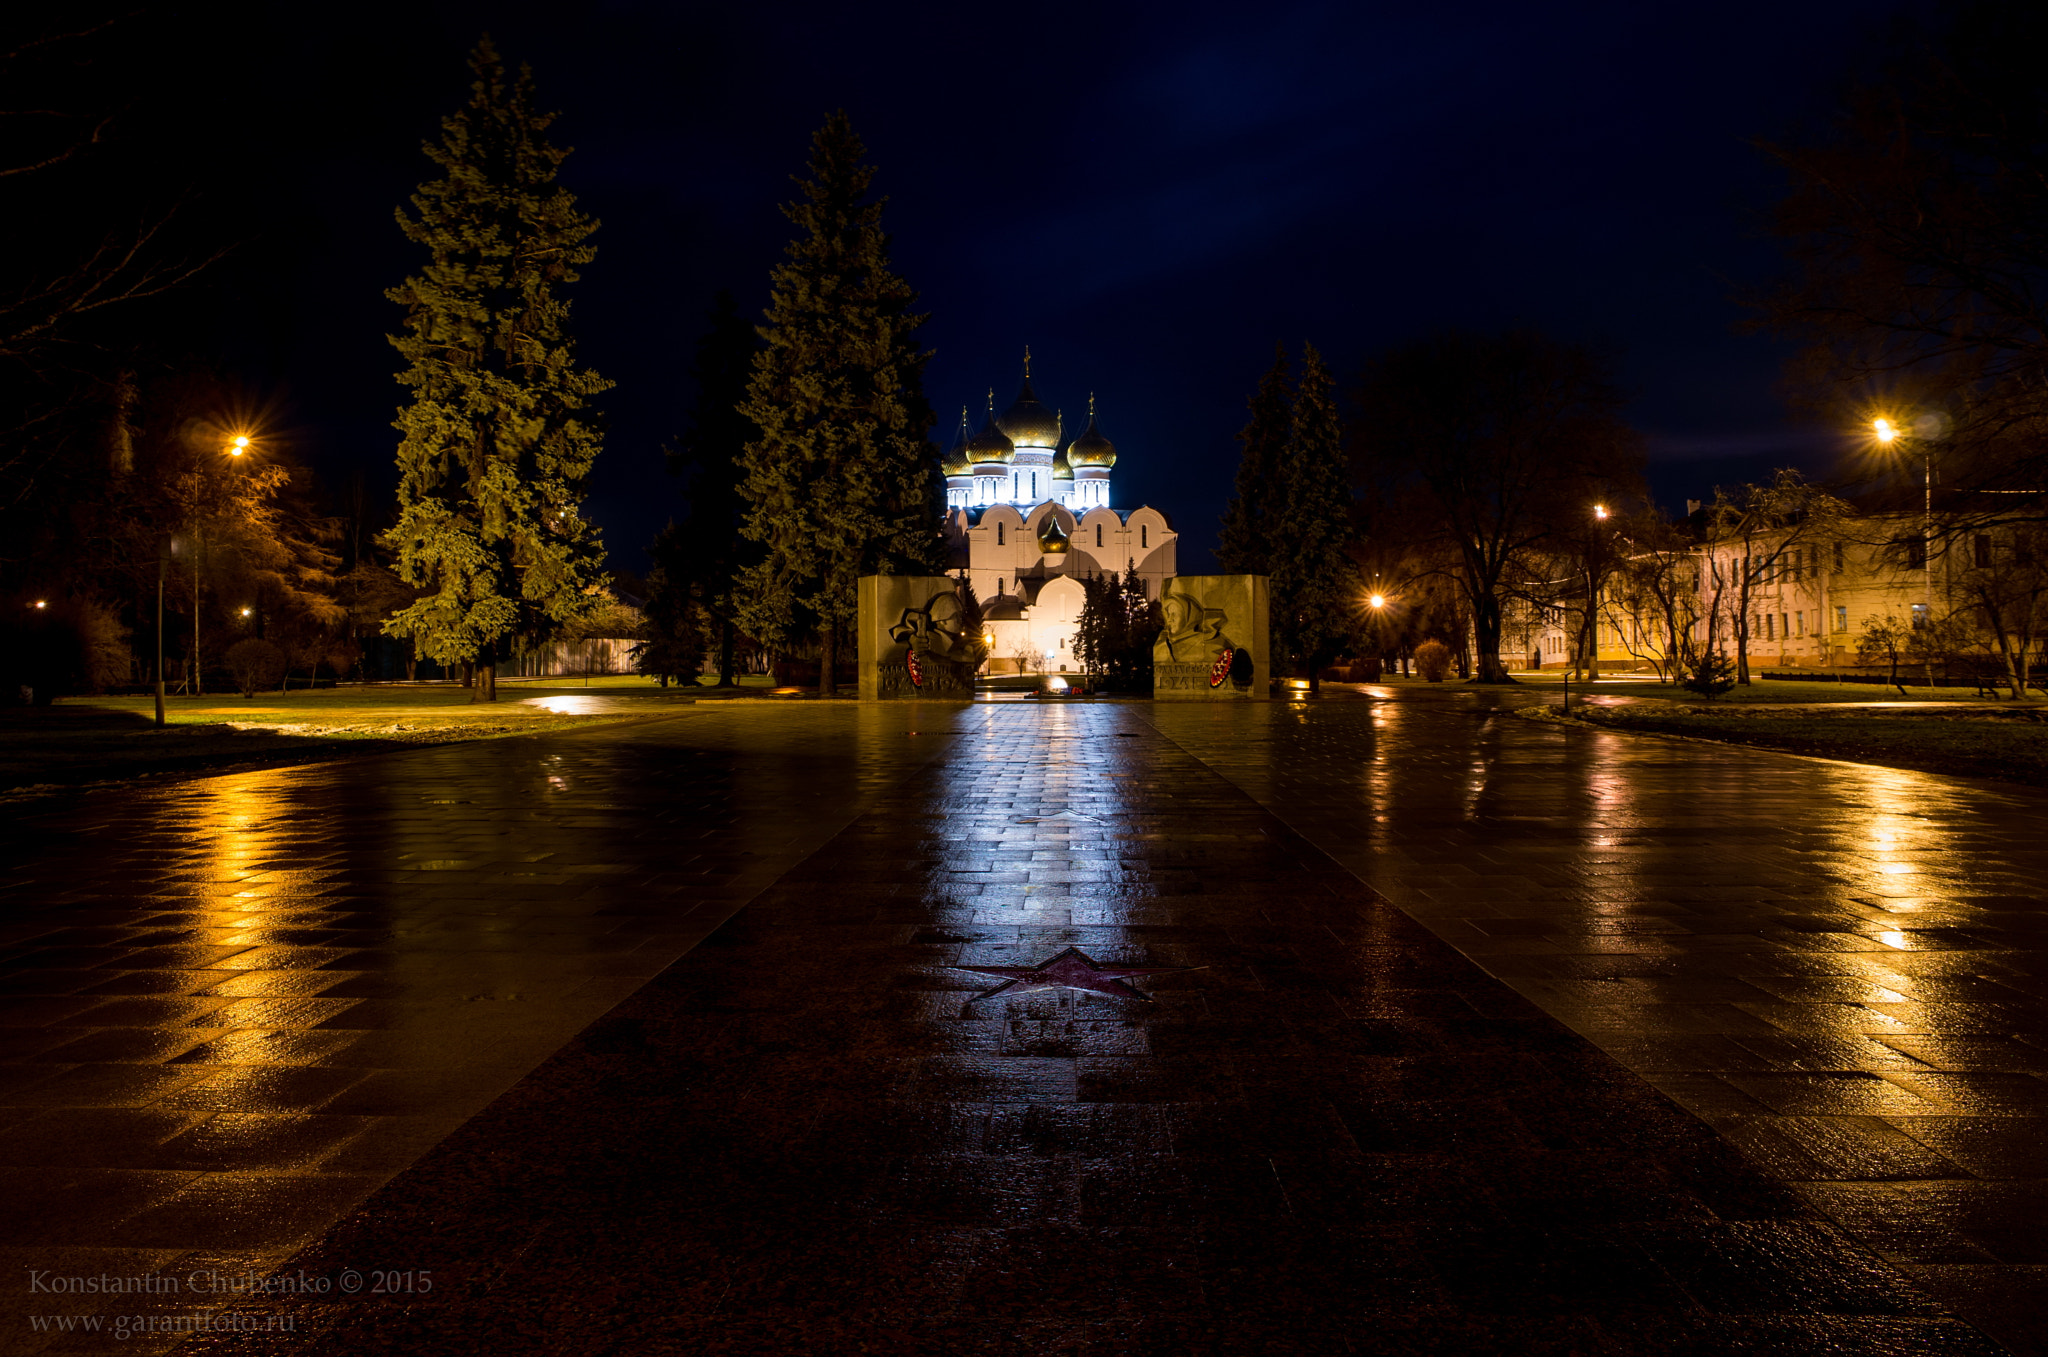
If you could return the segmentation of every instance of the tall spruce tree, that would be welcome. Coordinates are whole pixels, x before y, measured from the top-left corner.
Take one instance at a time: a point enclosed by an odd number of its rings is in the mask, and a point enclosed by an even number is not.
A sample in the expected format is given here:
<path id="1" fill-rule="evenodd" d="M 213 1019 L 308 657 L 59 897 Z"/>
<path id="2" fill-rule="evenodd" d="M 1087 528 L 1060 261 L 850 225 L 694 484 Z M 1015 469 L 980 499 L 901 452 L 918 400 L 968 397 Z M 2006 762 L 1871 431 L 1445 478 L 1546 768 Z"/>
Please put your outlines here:
<path id="1" fill-rule="evenodd" d="M 927 317 L 912 311 L 917 294 L 890 270 L 881 199 L 868 199 L 875 170 L 864 162 L 865 150 L 843 111 L 834 113 L 815 135 L 801 199 L 782 208 L 799 232 L 771 275 L 772 291 L 742 415 L 759 430 L 742 455 L 745 537 L 762 545 L 762 556 L 743 570 L 738 593 L 742 623 L 758 638 L 780 649 L 813 632 L 820 642 L 820 695 L 832 695 L 839 628 L 854 616 L 859 576 L 875 573 L 937 572 L 945 493 L 929 432 L 934 418 L 921 386 L 928 354 L 918 351 L 913 334 Z"/>
<path id="2" fill-rule="evenodd" d="M 495 700 L 495 665 L 508 642 L 531 645 L 550 639 L 595 607 L 603 553 L 596 528 L 580 516 L 584 487 L 603 435 L 592 401 L 612 384 L 578 363 L 564 292 L 596 254 L 588 240 L 598 226 L 555 181 L 567 154 L 542 136 L 555 116 L 535 110 L 530 68 L 510 75 L 487 37 L 470 54 L 471 98 L 443 122 L 441 139 L 422 148 L 443 173 L 411 197 L 414 214 L 396 213 L 401 231 L 430 254 L 426 268 L 386 294 L 406 309 L 404 333 L 390 340 L 410 365 L 398 378 L 414 395 L 393 426 L 402 432 L 398 517 L 388 534 L 402 579 L 429 592 L 385 622 L 386 633 L 413 638 L 421 652 L 446 665 L 474 664 L 478 700 Z"/>
<path id="3" fill-rule="evenodd" d="M 1288 437 L 1270 493 L 1277 507 L 1270 516 L 1271 610 L 1276 646 L 1291 662 L 1307 667 L 1312 692 L 1319 688 L 1319 671 L 1350 633 L 1356 608 L 1356 568 L 1346 549 L 1353 536 L 1352 502 L 1331 375 L 1314 345 L 1305 343 L 1302 373 L 1291 406 Z"/>
<path id="4" fill-rule="evenodd" d="M 1271 521 L 1278 509 L 1273 478 L 1279 470 L 1290 431 L 1288 396 L 1288 363 L 1283 345 L 1276 344 L 1274 363 L 1249 402 L 1251 419 L 1236 437 L 1243 448 L 1233 494 L 1222 519 L 1217 556 L 1221 570 L 1228 574 L 1269 574 L 1272 568 Z"/>
<path id="5" fill-rule="evenodd" d="M 734 637 L 738 619 L 735 585 L 746 561 L 757 552 L 741 537 L 744 503 L 740 491 L 742 455 L 760 431 L 738 411 L 746 396 L 754 357 L 760 346 L 755 329 L 742 318 L 730 291 L 717 292 L 706 331 L 698 341 L 694 371 L 697 392 L 688 428 L 667 450 L 670 472 L 687 478 L 688 513 L 683 523 L 666 526 L 650 549 L 657 566 L 649 578 L 650 610 L 658 610 L 672 628 L 701 625 L 713 639 L 721 687 L 734 685 Z"/>

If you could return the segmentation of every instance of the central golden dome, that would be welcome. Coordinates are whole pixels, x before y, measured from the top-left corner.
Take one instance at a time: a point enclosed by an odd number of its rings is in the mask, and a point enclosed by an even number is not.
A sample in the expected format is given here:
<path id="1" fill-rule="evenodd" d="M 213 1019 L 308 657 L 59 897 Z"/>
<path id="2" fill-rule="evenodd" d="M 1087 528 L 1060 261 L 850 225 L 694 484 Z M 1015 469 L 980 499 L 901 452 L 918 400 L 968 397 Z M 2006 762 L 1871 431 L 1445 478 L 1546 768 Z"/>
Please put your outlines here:
<path id="1" fill-rule="evenodd" d="M 1061 430 L 1059 418 L 1037 400 L 1030 381 L 1030 355 L 1027 347 L 1024 358 L 1024 377 L 1020 395 L 998 420 L 1004 432 L 1017 446 L 1053 451 L 1059 446 Z"/>

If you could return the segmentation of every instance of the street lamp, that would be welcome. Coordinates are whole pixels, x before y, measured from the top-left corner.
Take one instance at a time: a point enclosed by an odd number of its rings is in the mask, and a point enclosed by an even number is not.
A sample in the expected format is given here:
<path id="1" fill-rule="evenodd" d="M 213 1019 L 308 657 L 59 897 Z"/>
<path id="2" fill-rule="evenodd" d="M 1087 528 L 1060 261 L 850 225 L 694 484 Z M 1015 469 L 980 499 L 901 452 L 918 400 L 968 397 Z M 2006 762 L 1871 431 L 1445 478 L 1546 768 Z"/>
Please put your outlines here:
<path id="1" fill-rule="evenodd" d="M 192 669 L 189 678 L 190 690 L 194 696 L 201 694 L 202 675 L 201 652 L 201 542 L 199 516 L 200 471 L 195 470 L 193 477 L 192 569 L 193 573 L 193 646 Z M 253 440 L 246 434 L 236 434 L 229 438 L 222 450 L 227 456 L 239 459 L 249 451 Z"/>
<path id="2" fill-rule="evenodd" d="M 1588 683 L 1596 682 L 1598 677 L 1597 635 L 1598 581 L 1594 555 L 1595 547 L 1589 547 L 1585 560 L 1588 593 L 1586 619 L 1582 637 L 1588 671 Z M 1562 677 L 1562 710 L 1568 713 L 1570 676 L 1576 660 L 1568 649 Z M 1610 511 L 1604 503 L 1596 503 L 1591 506 L 1595 523 L 1603 523 L 1609 519 Z M 1568 609 L 1563 612 L 1568 623 Z"/>
<path id="3" fill-rule="evenodd" d="M 1923 516 L 1922 547 L 1925 602 L 1925 625 L 1933 625 L 1932 557 L 1931 443 L 1925 437 L 1921 441 L 1923 461 Z M 1888 418 L 1880 417 L 1872 421 L 1872 433 L 1880 445 L 1890 448 L 1906 436 L 1903 430 Z M 1918 423 L 1924 428 L 1930 421 L 1924 419 Z"/>
<path id="4" fill-rule="evenodd" d="M 169 556 L 175 552 L 177 544 L 175 537 L 166 538 L 159 552 L 159 571 L 156 625 L 155 724 L 158 729 L 165 727 L 165 677 L 164 608 L 165 578 Z"/>

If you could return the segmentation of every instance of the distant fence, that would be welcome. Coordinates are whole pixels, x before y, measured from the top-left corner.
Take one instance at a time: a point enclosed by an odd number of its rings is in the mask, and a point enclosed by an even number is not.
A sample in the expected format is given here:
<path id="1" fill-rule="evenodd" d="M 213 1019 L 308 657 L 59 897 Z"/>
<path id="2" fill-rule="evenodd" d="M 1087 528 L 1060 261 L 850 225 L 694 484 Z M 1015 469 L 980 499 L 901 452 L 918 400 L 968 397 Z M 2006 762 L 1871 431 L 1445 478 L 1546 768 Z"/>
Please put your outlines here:
<path id="1" fill-rule="evenodd" d="M 632 649 L 640 642 L 622 638 L 589 638 L 582 640 L 555 642 L 514 657 L 499 670 L 500 677 L 549 677 L 628 674 L 634 672 Z"/>

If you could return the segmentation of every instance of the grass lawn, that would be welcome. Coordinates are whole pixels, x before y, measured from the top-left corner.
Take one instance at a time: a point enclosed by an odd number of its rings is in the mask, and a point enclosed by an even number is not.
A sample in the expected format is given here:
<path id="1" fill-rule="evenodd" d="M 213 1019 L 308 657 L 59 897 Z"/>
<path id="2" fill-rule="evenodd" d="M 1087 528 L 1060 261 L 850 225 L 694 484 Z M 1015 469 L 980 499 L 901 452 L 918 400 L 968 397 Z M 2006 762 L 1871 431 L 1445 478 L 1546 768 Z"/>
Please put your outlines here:
<path id="1" fill-rule="evenodd" d="M 1766 703 L 1863 703 L 1897 701 L 1931 701 L 1972 703 L 1994 708 L 2015 706 L 2011 700 L 1980 697 L 1971 687 L 1931 687 L 1908 684 L 1904 698 L 1895 687 L 1880 684 L 1758 679 L 1747 685 L 1738 685 L 1714 700 L 1712 705 Z M 1591 687 L 1575 680 L 1571 685 L 1575 700 L 1589 691 L 1597 695 L 1664 699 L 1695 704 L 1702 699 L 1675 684 L 1663 684 L 1631 676 L 1624 678 L 1603 678 Z M 1519 683 L 1528 688 L 1551 693 L 1553 702 L 1560 681 L 1555 673 L 1514 675 Z M 2038 694 L 2030 694 L 2030 700 L 2039 701 Z"/>
<path id="2" fill-rule="evenodd" d="M 18 794 L 149 777 L 190 776 L 246 767 L 273 766 L 411 746 L 540 733 L 649 715 L 692 701 L 691 690 L 636 677 L 501 681 L 497 703 L 472 704 L 468 690 L 452 684 L 397 684 L 267 693 L 246 700 L 237 694 L 166 698 L 166 727 L 154 728 L 152 697 L 67 698 L 48 708 L 0 708 L 0 792 Z"/>
<path id="3" fill-rule="evenodd" d="M 1610 707 L 1590 706 L 1576 713 L 1582 720 L 1614 729 L 1678 734 L 1832 758 L 1941 773 L 1989 777 L 2048 786 L 2048 707 L 2006 703 L 2002 709 L 1988 700 L 1966 706 L 1913 709 L 1810 706 L 1799 706 L 1643 703 Z"/>

